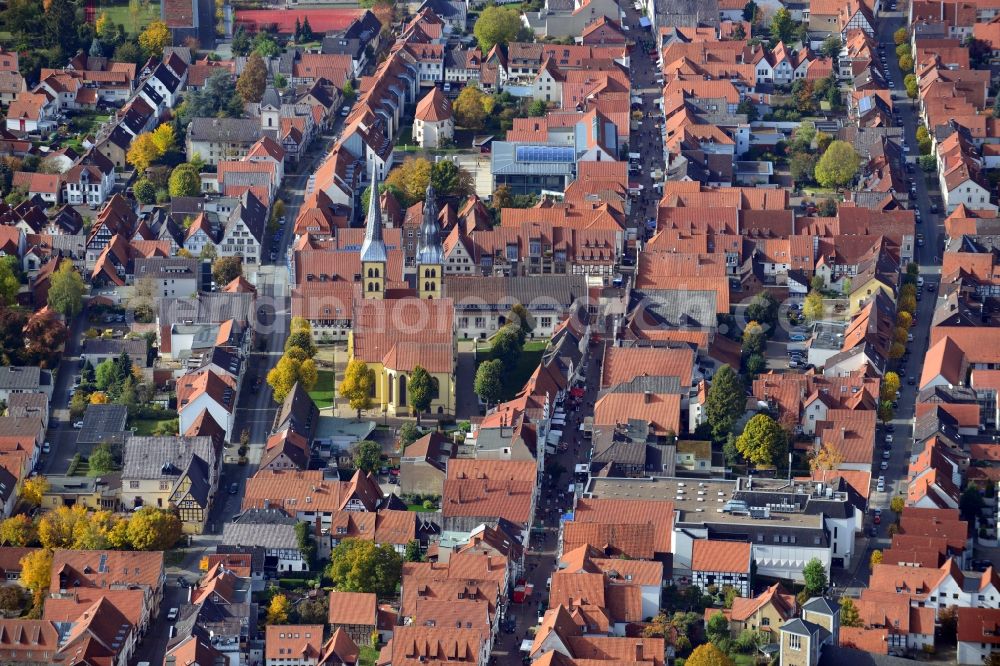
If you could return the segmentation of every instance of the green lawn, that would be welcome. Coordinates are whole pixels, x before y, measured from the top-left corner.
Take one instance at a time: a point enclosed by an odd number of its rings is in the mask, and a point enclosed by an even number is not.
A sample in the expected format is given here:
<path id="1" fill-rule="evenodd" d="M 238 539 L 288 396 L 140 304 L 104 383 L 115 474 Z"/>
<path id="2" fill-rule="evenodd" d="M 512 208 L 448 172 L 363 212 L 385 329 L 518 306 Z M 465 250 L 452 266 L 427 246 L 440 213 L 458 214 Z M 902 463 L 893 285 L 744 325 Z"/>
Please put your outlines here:
<path id="1" fill-rule="evenodd" d="M 147 3 L 140 2 L 140 10 L 134 20 L 130 13 L 128 3 L 111 5 L 100 4 L 97 8 L 95 17 L 105 12 L 114 25 L 123 24 L 127 33 L 138 34 L 151 22 L 160 18 L 160 3 L 151 1 Z"/>
<path id="2" fill-rule="evenodd" d="M 155 430 L 159 424 L 163 423 L 166 424 L 176 419 L 167 419 L 163 420 L 151 419 L 135 419 L 130 426 L 135 428 L 135 435 L 148 436 L 153 435 Z"/>
<path id="3" fill-rule="evenodd" d="M 503 387 L 504 388 L 501 400 L 505 401 L 513 399 L 539 365 L 542 354 L 548 342 L 547 340 L 527 340 L 516 366 L 509 376 L 504 378 Z M 477 361 L 481 362 L 491 358 L 492 349 L 480 347 Z"/>
<path id="4" fill-rule="evenodd" d="M 379 654 L 379 650 L 370 646 L 359 646 L 359 664 L 362 666 L 374 666 Z"/>
<path id="5" fill-rule="evenodd" d="M 317 384 L 313 391 L 309 391 L 309 395 L 320 409 L 333 406 L 335 395 L 334 371 L 330 370 L 318 370 L 318 377 Z"/>

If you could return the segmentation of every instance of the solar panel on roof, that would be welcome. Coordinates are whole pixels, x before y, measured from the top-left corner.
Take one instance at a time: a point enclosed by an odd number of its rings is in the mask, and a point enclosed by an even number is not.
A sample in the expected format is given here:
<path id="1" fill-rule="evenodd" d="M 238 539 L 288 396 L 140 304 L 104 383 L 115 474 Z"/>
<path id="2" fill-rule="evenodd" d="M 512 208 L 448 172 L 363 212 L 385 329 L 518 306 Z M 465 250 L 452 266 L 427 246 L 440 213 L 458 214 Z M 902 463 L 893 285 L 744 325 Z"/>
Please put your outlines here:
<path id="1" fill-rule="evenodd" d="M 517 161 L 522 162 L 535 162 L 568 163 L 574 162 L 576 158 L 575 151 L 572 147 L 564 146 L 517 146 L 515 150 L 515 156 Z"/>

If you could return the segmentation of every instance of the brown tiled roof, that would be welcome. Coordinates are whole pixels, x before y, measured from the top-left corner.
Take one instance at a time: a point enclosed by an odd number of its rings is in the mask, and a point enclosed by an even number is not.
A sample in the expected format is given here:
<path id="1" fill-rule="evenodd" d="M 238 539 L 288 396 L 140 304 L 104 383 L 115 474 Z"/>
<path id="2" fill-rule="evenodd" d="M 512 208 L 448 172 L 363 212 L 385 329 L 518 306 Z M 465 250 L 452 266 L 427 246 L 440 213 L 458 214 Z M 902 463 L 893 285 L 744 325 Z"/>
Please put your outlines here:
<path id="1" fill-rule="evenodd" d="M 342 510 L 352 498 L 359 499 L 368 511 L 374 511 L 382 498 L 381 490 L 373 479 L 357 471 L 351 481 L 334 481 L 324 480 L 322 471 L 300 471 L 264 470 L 248 480 L 242 505 L 243 510 L 251 508 L 264 508 L 266 504 L 274 508 L 279 508 L 292 515 L 305 510 L 329 512 Z"/>
<path id="2" fill-rule="evenodd" d="M 391 651 L 391 663 L 395 666 L 418 666 L 430 664 L 478 664 L 482 644 L 488 638 L 483 632 L 474 629 L 433 627 L 411 625 L 395 628 L 392 640 L 388 647 Z"/>
<path id="3" fill-rule="evenodd" d="M 164 552 L 113 551 L 99 550 L 86 551 L 80 550 L 55 550 L 53 556 L 53 560 L 50 592 L 57 592 L 61 589 L 70 589 L 78 587 L 88 587 L 107 588 L 119 585 L 137 585 L 155 589 L 159 588 L 164 568 Z"/>
<path id="4" fill-rule="evenodd" d="M 963 608 L 959 607 L 957 613 L 957 639 L 960 643 L 964 642 L 994 645 L 1000 645 L 1000 609 L 978 608 Z"/>
<path id="5" fill-rule="evenodd" d="M 601 388 L 608 388 L 627 382 L 639 376 L 669 376 L 678 377 L 681 387 L 690 386 L 694 359 L 694 352 L 689 348 L 676 349 L 658 348 L 642 348 L 606 347 L 602 371 Z"/>
<path id="6" fill-rule="evenodd" d="M 328 664 L 338 664 L 342 663 L 347 664 L 357 663 L 358 656 L 360 651 L 357 645 L 348 635 L 346 631 L 338 628 L 333 634 L 323 647 L 322 654 L 319 663 L 323 665 Z"/>
<path id="7" fill-rule="evenodd" d="M 323 642 L 323 625 L 270 625 L 266 627 L 265 644 L 265 657 L 268 661 L 275 660 L 311 661 L 319 659 Z"/>
<path id="8" fill-rule="evenodd" d="M 375 626 L 376 620 L 377 599 L 374 593 L 362 593 L 330 591 L 328 624 L 350 624 Z"/>
<path id="9" fill-rule="evenodd" d="M 790 619 L 794 614 L 796 606 L 795 596 L 789 594 L 781 587 L 780 583 L 775 583 L 762 593 L 755 597 L 751 598 L 738 597 L 734 599 L 731 611 L 731 619 L 739 621 L 744 621 L 748 619 L 759 610 L 770 603 L 783 619 Z"/>
<path id="10" fill-rule="evenodd" d="M 501 517 L 517 524 L 525 524 L 530 521 L 531 502 L 536 488 L 536 466 L 534 461 L 492 460 L 455 459 L 449 463 L 443 490 L 443 516 L 488 516 Z"/>
<path id="11" fill-rule="evenodd" d="M 884 629 L 870 629 L 859 627 L 841 626 L 839 636 L 839 642 L 840 646 L 854 649 L 871 654 L 888 654 L 888 632 Z"/>
<path id="12" fill-rule="evenodd" d="M 440 88 L 435 86 L 429 93 L 420 100 L 416 107 L 414 119 L 426 122 L 439 122 L 451 119 L 452 115 L 451 104 L 444 95 Z"/>
<path id="13" fill-rule="evenodd" d="M 751 544 L 747 542 L 721 541 L 706 539 L 696 539 L 692 546 L 691 569 L 695 571 L 730 573 L 749 573 L 751 566 Z"/>

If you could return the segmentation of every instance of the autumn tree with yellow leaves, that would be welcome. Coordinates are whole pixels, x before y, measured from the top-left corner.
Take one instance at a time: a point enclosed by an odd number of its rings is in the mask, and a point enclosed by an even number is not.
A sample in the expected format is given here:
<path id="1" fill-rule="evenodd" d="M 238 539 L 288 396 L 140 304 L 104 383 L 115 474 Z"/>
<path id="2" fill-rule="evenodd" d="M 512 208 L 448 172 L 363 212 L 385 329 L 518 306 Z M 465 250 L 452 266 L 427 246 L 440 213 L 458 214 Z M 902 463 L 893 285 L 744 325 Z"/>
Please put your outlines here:
<path id="1" fill-rule="evenodd" d="M 176 145 L 176 133 L 173 126 L 169 123 L 163 123 L 154 130 L 151 134 L 152 141 L 158 150 L 161 156 L 172 150 Z"/>
<path id="2" fill-rule="evenodd" d="M 144 173 L 152 163 L 156 162 L 163 154 L 152 134 L 147 131 L 134 138 L 125 157 L 128 163 L 134 166 L 140 175 Z"/>
<path id="3" fill-rule="evenodd" d="M 21 496 L 22 500 L 36 506 L 40 505 L 44 494 L 48 491 L 50 484 L 44 476 L 38 475 L 37 476 L 29 478 L 22 483 Z"/>
<path id="4" fill-rule="evenodd" d="M 27 554 L 20 560 L 21 570 L 20 581 L 22 586 L 31 592 L 34 600 L 34 607 L 29 617 L 37 618 L 41 616 L 42 605 L 44 597 L 50 586 L 53 555 L 51 550 L 45 549 L 38 549 Z"/>
<path id="5" fill-rule="evenodd" d="M 37 537 L 37 530 L 31 518 L 25 514 L 18 514 L 0 522 L 0 545 L 16 547 L 24 547 L 34 542 Z"/>
<path id="6" fill-rule="evenodd" d="M 164 48 L 170 43 L 171 35 L 166 23 L 162 21 L 152 21 L 139 36 L 138 40 L 140 46 L 148 56 L 158 58 L 162 56 Z"/>

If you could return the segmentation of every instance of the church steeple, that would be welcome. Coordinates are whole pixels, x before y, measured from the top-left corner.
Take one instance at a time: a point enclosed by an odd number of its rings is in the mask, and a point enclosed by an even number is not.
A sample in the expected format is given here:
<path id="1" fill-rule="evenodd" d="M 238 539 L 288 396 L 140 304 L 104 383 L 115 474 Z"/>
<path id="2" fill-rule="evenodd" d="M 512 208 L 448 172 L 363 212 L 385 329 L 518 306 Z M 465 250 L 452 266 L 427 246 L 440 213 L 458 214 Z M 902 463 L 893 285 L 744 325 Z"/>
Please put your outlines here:
<path id="1" fill-rule="evenodd" d="M 373 168 L 371 182 L 371 193 L 366 222 L 365 237 L 361 248 L 362 282 L 365 297 L 380 299 L 384 298 L 387 254 L 383 238 L 382 219 L 377 171 Z"/>
<path id="2" fill-rule="evenodd" d="M 436 199 L 436 194 L 433 185 L 429 184 L 426 191 L 416 259 L 417 269 L 417 285 L 418 295 L 424 299 L 441 298 L 444 263 L 444 253 L 441 241 L 441 236 Z"/>

